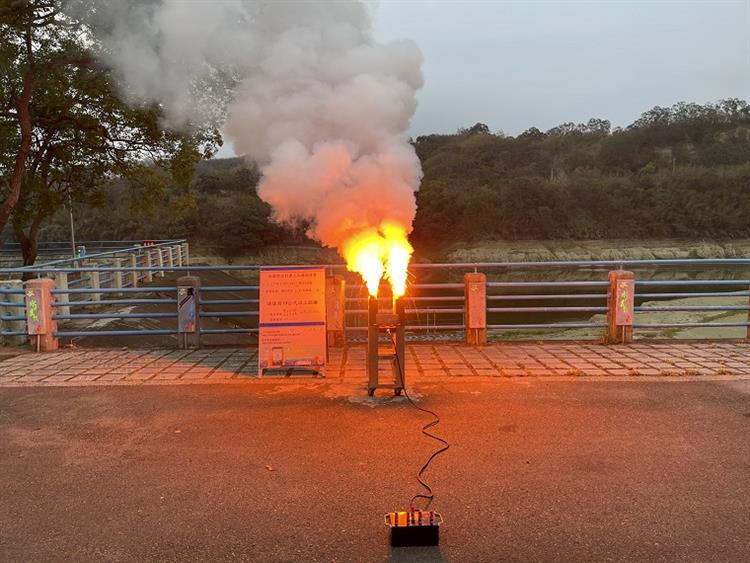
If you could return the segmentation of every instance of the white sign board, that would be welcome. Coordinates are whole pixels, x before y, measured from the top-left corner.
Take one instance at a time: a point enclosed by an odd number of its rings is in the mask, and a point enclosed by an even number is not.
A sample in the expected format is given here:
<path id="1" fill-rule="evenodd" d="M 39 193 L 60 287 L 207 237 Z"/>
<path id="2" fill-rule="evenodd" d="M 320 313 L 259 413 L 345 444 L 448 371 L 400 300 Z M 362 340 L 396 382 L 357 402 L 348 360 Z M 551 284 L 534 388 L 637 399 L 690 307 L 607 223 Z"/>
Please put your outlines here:
<path id="1" fill-rule="evenodd" d="M 325 274 L 324 267 L 271 267 L 260 269 L 260 302 L 258 367 L 261 375 L 269 371 L 292 374 L 295 369 L 310 369 L 318 371 L 326 365 L 326 329 Z"/>

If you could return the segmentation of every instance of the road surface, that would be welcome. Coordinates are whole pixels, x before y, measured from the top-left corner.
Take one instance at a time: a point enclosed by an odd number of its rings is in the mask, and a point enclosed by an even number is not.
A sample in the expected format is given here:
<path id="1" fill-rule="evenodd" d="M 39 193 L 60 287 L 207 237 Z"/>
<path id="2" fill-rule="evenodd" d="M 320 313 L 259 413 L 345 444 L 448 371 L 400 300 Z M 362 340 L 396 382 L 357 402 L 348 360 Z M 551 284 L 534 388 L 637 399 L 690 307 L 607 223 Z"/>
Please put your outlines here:
<path id="1" fill-rule="evenodd" d="M 401 399 L 385 397 L 368 400 L 361 385 L 304 380 L 245 384 L 161 386 L 0 388 L 0 558 L 3 562 L 64 560 L 87 561 L 647 561 L 746 561 L 750 548 L 750 381 L 675 379 L 619 381 L 583 378 L 573 381 L 522 378 L 481 381 L 421 382 L 411 389 L 414 397 L 440 414 L 439 432 L 451 442 L 451 449 L 432 464 L 427 476 L 436 493 L 434 506 L 445 518 L 440 548 L 390 548 L 382 514 L 405 506 L 418 488 L 413 475 L 435 445 L 420 434 L 420 425 L 429 419 Z"/>

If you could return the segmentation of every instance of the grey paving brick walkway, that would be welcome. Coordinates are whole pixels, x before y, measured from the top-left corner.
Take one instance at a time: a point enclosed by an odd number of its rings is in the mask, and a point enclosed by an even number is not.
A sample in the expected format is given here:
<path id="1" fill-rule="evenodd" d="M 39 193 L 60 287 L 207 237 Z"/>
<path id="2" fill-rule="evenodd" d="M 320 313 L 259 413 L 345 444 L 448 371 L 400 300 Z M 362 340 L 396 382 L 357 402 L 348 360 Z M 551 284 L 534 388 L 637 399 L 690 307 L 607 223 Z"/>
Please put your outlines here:
<path id="1" fill-rule="evenodd" d="M 548 342 L 544 343 L 499 343 L 481 347 L 474 347 L 457 344 L 412 344 L 407 349 L 407 379 L 420 381 L 456 377 L 599 376 L 723 376 L 750 377 L 750 342 L 692 343 L 640 343 L 624 346 L 606 346 L 597 344 Z M 69 385 L 106 385 L 233 382 L 257 379 L 257 353 L 255 349 L 212 349 L 195 351 L 103 349 L 67 350 L 45 354 L 24 353 L 0 362 L 0 386 Z M 327 379 L 365 382 L 365 350 L 363 346 L 353 346 L 343 350 L 332 350 L 326 370 Z"/>

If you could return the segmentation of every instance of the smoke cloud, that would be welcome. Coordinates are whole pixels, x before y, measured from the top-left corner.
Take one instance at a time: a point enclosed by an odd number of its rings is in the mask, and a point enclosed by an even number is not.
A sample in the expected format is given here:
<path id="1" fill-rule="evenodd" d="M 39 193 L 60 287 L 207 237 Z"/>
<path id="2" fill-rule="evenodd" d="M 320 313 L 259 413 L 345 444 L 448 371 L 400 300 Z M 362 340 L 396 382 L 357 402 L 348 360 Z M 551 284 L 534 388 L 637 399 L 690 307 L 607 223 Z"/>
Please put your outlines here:
<path id="1" fill-rule="evenodd" d="M 416 108 L 416 91 L 422 86 L 421 53 L 412 41 L 380 43 L 373 39 L 369 9 L 363 2 L 291 2 L 257 1 L 187 2 L 176 0 L 154 0 L 149 2 L 95 1 L 95 12 L 86 11 L 93 31 L 106 50 L 105 56 L 132 101 L 159 102 L 173 125 L 210 120 L 219 125 L 239 153 L 254 159 L 263 171 L 257 194 L 272 206 L 276 221 L 291 223 L 310 221 L 309 236 L 328 246 L 338 248 L 362 231 L 382 231 L 382 224 L 397 224 L 409 233 L 416 210 L 415 197 L 421 178 L 420 163 L 405 133 Z M 71 2 L 68 9 L 80 11 L 81 3 Z"/>

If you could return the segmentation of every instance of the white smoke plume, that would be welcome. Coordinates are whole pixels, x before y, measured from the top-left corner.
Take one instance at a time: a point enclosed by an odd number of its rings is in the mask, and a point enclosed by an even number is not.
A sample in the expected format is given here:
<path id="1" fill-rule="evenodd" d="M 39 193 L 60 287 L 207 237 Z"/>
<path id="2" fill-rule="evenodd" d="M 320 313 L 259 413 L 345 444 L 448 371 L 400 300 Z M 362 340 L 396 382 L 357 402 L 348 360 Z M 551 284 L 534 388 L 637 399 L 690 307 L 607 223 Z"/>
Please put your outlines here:
<path id="1" fill-rule="evenodd" d="M 384 222 L 400 225 L 408 234 L 416 211 L 415 194 L 421 179 L 421 167 L 405 133 L 416 108 L 416 91 L 422 86 L 421 55 L 414 42 L 400 41 L 384 44 L 373 39 L 369 9 L 363 2 L 217 1 L 154 0 L 137 2 L 112 0 L 94 2 L 95 12 L 86 16 L 107 53 L 106 57 L 132 99 L 161 103 L 172 124 L 215 119 L 238 152 L 258 162 L 263 174 L 257 193 L 273 207 L 274 217 L 281 222 L 310 221 L 309 235 L 327 246 L 340 248 L 344 240 L 365 230 L 379 230 Z M 232 84 L 227 97 L 212 95 L 228 83 Z"/>

